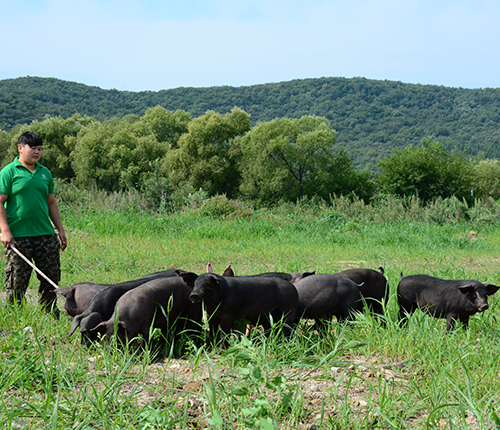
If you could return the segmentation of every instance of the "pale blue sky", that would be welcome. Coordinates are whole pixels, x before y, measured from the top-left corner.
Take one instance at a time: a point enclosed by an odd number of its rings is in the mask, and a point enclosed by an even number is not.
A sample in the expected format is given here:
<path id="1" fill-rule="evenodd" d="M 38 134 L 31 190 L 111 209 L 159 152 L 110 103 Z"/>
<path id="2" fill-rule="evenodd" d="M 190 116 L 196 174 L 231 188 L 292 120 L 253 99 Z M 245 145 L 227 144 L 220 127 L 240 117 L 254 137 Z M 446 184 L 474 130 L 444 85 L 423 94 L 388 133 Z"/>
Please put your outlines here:
<path id="1" fill-rule="evenodd" d="M 180 87 L 241 86 L 284 81 L 301 78 L 334 77 L 355 77 L 470 88 L 500 87 L 500 0 L 486 0 L 249 0 L 178 0 L 174 1 L 146 0 L 0 0 L 0 80 L 25 76 L 53 77 L 103 88 L 134 91 L 167 89 Z"/>

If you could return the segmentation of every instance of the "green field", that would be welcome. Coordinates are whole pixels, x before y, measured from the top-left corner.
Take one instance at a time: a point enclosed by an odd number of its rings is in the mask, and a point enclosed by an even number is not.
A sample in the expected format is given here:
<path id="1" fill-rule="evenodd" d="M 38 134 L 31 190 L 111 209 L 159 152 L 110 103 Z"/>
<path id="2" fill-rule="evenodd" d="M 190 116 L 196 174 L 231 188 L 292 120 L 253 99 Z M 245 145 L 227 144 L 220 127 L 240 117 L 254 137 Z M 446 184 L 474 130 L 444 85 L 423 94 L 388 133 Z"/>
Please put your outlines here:
<path id="1" fill-rule="evenodd" d="M 209 261 L 219 274 L 230 263 L 238 276 L 269 271 L 333 273 L 350 267 L 383 268 L 392 290 L 383 327 L 370 314 L 362 314 L 349 324 L 331 323 L 327 335 L 317 333 L 309 323 L 300 324 L 288 342 L 275 333 L 268 337 L 255 329 L 249 338 L 233 335 L 228 349 L 209 347 L 199 339 L 182 338 L 178 343 L 158 349 L 140 349 L 135 341 L 124 350 L 112 344 L 83 348 L 78 333 L 68 338 L 71 318 L 64 314 L 58 322 L 40 312 L 36 304 L 36 283 L 33 275 L 26 307 L 19 309 L 6 305 L 2 281 L 0 316 L 0 428 L 47 429 L 352 429 L 362 428 L 419 429 L 491 429 L 500 427 L 500 377 L 499 294 L 490 297 L 490 309 L 471 318 L 469 331 L 459 328 L 446 334 L 445 322 L 416 312 L 404 329 L 398 326 L 396 288 L 401 275 L 424 274 L 450 279 L 473 279 L 500 285 L 500 222 L 490 219 L 468 221 L 448 215 L 447 222 L 429 221 L 432 217 L 415 207 L 400 208 L 395 201 L 373 210 L 358 202 L 335 201 L 330 205 L 300 203 L 259 210 L 220 201 L 175 214 L 155 214 L 142 210 L 133 196 L 120 195 L 101 199 L 97 196 L 70 198 L 60 206 L 69 241 L 68 249 L 62 254 L 62 286 L 83 282 L 116 283 L 173 267 L 201 273 Z"/>

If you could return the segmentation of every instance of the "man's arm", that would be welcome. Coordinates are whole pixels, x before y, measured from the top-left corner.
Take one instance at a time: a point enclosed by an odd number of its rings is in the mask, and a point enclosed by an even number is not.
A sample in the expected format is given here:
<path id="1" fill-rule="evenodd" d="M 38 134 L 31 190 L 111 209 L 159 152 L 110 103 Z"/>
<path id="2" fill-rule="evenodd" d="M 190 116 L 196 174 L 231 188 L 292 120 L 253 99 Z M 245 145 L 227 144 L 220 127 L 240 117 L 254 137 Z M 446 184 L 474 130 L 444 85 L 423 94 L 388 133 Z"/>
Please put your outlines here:
<path id="1" fill-rule="evenodd" d="M 64 228 L 61 221 L 60 214 L 58 207 L 57 202 L 53 193 L 49 193 L 48 198 L 48 202 L 49 216 L 51 220 L 58 232 L 61 244 L 61 250 L 65 250 L 67 246 L 67 239 L 65 233 Z M 3 237 L 2 240 L 3 242 Z"/>
<path id="2" fill-rule="evenodd" d="M 7 216 L 4 204 L 7 200 L 8 196 L 4 195 L 5 194 L 0 194 L 0 223 L 1 241 L 5 247 L 9 247 L 9 246 L 14 244 L 14 239 L 7 221 Z"/>

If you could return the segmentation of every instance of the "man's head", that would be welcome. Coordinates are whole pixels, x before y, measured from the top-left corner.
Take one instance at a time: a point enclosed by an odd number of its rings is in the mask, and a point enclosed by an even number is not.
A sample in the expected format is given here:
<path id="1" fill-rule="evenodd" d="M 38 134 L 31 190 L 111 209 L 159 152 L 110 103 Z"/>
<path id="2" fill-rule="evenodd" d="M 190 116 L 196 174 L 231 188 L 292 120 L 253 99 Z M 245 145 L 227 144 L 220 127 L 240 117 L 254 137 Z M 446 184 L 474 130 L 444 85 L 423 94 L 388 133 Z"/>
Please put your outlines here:
<path id="1" fill-rule="evenodd" d="M 18 140 L 19 161 L 27 168 L 32 171 L 37 163 L 41 157 L 42 153 L 42 139 L 36 133 L 30 132 L 26 132 L 21 135 Z"/>
<path id="2" fill-rule="evenodd" d="M 26 132 L 22 134 L 21 135 L 18 140 L 18 144 L 23 146 L 28 145 L 33 148 L 34 147 L 41 147 L 43 143 L 43 142 L 40 136 L 33 132 Z"/>

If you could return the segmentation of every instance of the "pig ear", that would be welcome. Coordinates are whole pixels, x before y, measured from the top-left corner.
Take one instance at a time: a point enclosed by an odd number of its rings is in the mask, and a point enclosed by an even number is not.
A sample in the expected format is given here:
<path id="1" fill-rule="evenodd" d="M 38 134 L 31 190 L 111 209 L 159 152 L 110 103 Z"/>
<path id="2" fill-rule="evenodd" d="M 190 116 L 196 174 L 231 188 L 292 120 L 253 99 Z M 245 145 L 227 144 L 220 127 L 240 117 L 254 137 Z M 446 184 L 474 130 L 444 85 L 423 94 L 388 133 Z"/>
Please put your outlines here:
<path id="1" fill-rule="evenodd" d="M 470 293 L 474 288 L 474 286 L 470 285 L 463 285 L 458 287 L 461 293 L 465 295 Z"/>
<path id="2" fill-rule="evenodd" d="M 90 331 L 100 324 L 103 320 L 101 314 L 97 312 L 93 312 L 81 319 L 80 326 L 80 332 Z"/>
<path id="3" fill-rule="evenodd" d="M 126 323 L 123 321 L 119 320 L 118 323 L 118 327 L 126 331 L 128 331 L 129 330 Z"/>
<path id="4" fill-rule="evenodd" d="M 206 268 L 206 272 L 209 273 L 213 273 L 213 268 L 210 261 L 209 263 L 208 261 Z"/>
<path id="5" fill-rule="evenodd" d="M 71 336 L 79 326 L 82 318 L 81 314 L 74 317 L 70 330 L 69 336 Z"/>
<path id="6" fill-rule="evenodd" d="M 305 278 L 310 276 L 315 275 L 315 271 L 311 271 L 313 272 L 304 272 L 300 273 L 292 274 L 292 278 L 291 282 L 293 283 L 299 280 L 301 280 Z"/>
<path id="7" fill-rule="evenodd" d="M 107 322 L 104 321 L 102 322 L 90 330 L 92 332 L 94 332 L 99 333 L 103 335 L 106 333 L 107 329 Z"/>
<path id="8" fill-rule="evenodd" d="M 186 284 L 192 287 L 194 287 L 194 283 L 195 281 L 198 277 L 198 275 L 192 272 L 187 272 L 180 275 L 183 279 Z"/>
<path id="9" fill-rule="evenodd" d="M 234 277 L 235 275 L 233 270 L 230 264 L 229 264 L 224 271 L 222 276 L 230 277 Z"/>
<path id="10" fill-rule="evenodd" d="M 487 289 L 487 295 L 492 295 L 497 292 L 500 288 L 500 287 L 492 284 L 485 284 L 485 285 Z"/>
<path id="11" fill-rule="evenodd" d="M 70 286 L 72 287 L 61 287 L 54 289 L 54 291 L 55 293 L 63 295 L 66 299 L 74 299 L 75 290 L 74 286 Z"/>

